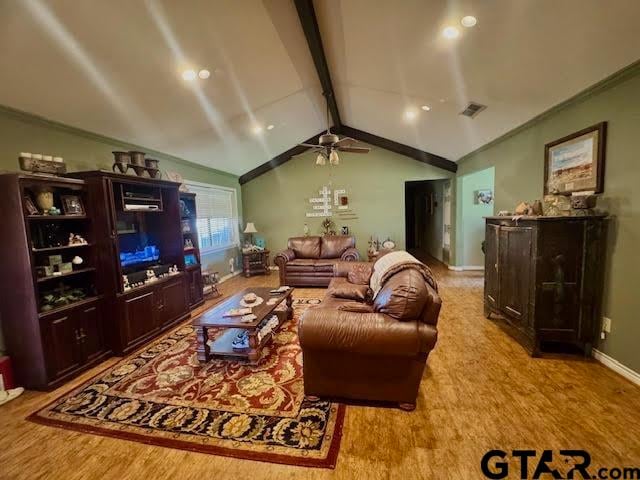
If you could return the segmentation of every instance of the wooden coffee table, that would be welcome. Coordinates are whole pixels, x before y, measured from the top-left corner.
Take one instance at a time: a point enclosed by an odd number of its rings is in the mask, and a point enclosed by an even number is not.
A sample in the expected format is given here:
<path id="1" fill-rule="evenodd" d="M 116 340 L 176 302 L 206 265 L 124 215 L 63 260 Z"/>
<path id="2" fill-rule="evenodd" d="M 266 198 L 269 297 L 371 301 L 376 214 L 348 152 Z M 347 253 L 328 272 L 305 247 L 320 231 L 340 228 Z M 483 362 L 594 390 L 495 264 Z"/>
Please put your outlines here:
<path id="1" fill-rule="evenodd" d="M 271 288 L 258 287 L 244 289 L 214 307 L 195 319 L 192 324 L 196 328 L 197 336 L 197 357 L 200 362 L 206 362 L 215 356 L 225 356 L 245 358 L 252 363 L 257 363 L 260 359 L 260 353 L 264 345 L 268 343 L 285 320 L 293 318 L 293 288 L 282 294 L 274 295 L 270 294 Z M 253 307 L 252 312 L 257 318 L 248 324 L 240 321 L 240 317 L 223 317 L 224 313 L 233 308 L 242 308 L 240 302 L 246 293 L 254 293 L 265 300 L 262 304 Z M 282 302 L 286 302 L 286 310 L 275 312 L 278 319 L 278 325 L 258 343 L 258 331 L 263 321 L 271 316 L 273 312 Z M 249 335 L 249 347 L 243 350 L 233 349 L 232 340 L 243 330 L 247 330 Z M 208 332 L 209 328 L 226 328 L 225 332 L 218 336 L 215 341 L 209 343 Z M 271 298 L 277 299 L 271 306 L 267 304 Z"/>

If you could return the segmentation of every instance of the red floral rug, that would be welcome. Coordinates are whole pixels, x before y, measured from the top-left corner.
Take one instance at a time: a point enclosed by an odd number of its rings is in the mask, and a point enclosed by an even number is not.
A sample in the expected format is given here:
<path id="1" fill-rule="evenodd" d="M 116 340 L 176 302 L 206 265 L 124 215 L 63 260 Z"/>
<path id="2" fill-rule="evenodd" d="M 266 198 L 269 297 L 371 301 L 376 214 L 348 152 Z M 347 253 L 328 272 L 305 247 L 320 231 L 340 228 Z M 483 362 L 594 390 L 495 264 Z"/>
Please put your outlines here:
<path id="1" fill-rule="evenodd" d="M 302 374 L 302 355 L 297 334 L 297 323 L 303 311 L 318 300 L 297 298 L 294 303 L 294 319 L 284 323 L 270 344 L 265 347 L 261 361 L 255 366 L 241 361 L 218 359 L 202 365 L 197 361 L 195 332 L 191 326 L 180 327 L 158 340 L 145 349 L 123 360 L 78 388 L 64 395 L 28 418 L 33 422 L 163 446 L 214 454 L 293 465 L 333 468 L 337 459 L 344 416 L 344 406 L 326 401 L 309 401 L 305 399 Z"/>

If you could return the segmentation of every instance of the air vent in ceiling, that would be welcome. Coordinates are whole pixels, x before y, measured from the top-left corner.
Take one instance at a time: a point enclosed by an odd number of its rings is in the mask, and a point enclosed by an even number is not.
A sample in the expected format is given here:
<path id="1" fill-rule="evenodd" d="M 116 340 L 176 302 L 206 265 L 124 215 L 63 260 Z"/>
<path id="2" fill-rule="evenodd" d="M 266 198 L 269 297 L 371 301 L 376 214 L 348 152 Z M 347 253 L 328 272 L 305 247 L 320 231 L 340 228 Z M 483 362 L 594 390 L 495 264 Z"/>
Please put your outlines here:
<path id="1" fill-rule="evenodd" d="M 468 117 L 473 118 L 479 113 L 488 107 L 486 107 L 486 106 L 478 103 L 472 102 L 470 102 L 467 106 L 460 114 Z"/>

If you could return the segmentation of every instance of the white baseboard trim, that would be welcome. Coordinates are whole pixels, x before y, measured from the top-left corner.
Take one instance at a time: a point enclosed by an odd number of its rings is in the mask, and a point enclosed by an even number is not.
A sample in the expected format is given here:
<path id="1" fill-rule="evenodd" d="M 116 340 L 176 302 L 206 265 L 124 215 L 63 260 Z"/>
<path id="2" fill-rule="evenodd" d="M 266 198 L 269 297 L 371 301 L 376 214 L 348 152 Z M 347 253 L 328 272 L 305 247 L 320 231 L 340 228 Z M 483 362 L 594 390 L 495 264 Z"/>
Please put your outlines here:
<path id="1" fill-rule="evenodd" d="M 484 266 L 459 266 L 447 265 L 448 269 L 454 271 L 484 271 Z"/>
<path id="2" fill-rule="evenodd" d="M 621 375 L 636 385 L 640 385 L 640 374 L 611 357 L 596 349 L 592 349 L 592 356 L 599 362 L 603 364 L 603 365 Z"/>
<path id="3" fill-rule="evenodd" d="M 242 273 L 241 271 L 237 271 L 237 272 L 227 274 L 220 278 L 218 283 L 222 283 Z"/>

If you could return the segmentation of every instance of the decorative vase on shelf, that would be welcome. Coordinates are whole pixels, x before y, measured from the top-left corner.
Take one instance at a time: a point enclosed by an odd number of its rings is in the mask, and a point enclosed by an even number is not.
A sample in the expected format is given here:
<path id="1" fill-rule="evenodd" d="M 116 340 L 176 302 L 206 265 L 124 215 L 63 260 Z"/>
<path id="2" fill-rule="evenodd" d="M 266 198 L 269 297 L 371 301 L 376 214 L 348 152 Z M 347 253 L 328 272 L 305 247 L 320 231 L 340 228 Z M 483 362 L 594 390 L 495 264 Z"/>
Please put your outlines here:
<path id="1" fill-rule="evenodd" d="M 122 174 L 126 173 L 129 167 L 131 160 L 131 156 L 129 152 L 119 151 L 113 151 L 112 153 L 114 156 L 114 163 L 111 169 L 115 172 L 117 170 Z"/>
<path id="2" fill-rule="evenodd" d="M 48 214 L 54 205 L 53 195 L 53 191 L 49 188 L 40 188 L 36 193 L 35 199 L 38 206 L 43 214 Z"/>

